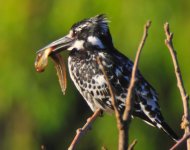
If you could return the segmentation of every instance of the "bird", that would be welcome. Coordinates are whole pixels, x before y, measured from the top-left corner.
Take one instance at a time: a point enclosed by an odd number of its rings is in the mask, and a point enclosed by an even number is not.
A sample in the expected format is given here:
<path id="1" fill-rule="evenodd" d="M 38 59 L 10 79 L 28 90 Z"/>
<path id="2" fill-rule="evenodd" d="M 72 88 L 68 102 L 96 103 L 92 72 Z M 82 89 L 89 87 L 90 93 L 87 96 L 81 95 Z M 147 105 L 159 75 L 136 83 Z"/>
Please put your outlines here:
<path id="1" fill-rule="evenodd" d="M 111 113 L 115 111 L 112 105 L 110 93 L 107 83 L 106 79 L 97 61 L 97 57 L 101 59 L 102 65 L 105 70 L 108 79 L 114 91 L 115 97 L 117 102 L 118 110 L 121 112 L 123 112 L 125 108 L 125 102 L 127 95 L 133 67 L 133 62 L 126 56 L 117 50 L 114 46 L 109 28 L 109 21 L 105 14 L 100 14 L 90 18 L 84 19 L 74 24 L 67 35 L 49 44 L 43 48 L 38 51 L 40 52 L 46 50 L 47 48 L 51 48 L 53 53 L 59 53 L 65 50 L 69 51 L 68 62 L 68 67 L 70 76 L 73 82 L 77 89 L 89 106 L 94 113 L 98 108 L 105 112 Z M 158 103 L 158 95 L 156 91 L 152 86 L 143 76 L 138 69 L 136 77 L 136 82 L 134 90 L 134 103 L 132 115 L 133 117 L 137 117 L 141 119 L 150 125 L 157 128 L 162 130 L 171 137 L 174 141 L 178 141 L 178 137 L 172 129 L 165 121 L 162 114 L 161 115 L 160 107 Z"/>

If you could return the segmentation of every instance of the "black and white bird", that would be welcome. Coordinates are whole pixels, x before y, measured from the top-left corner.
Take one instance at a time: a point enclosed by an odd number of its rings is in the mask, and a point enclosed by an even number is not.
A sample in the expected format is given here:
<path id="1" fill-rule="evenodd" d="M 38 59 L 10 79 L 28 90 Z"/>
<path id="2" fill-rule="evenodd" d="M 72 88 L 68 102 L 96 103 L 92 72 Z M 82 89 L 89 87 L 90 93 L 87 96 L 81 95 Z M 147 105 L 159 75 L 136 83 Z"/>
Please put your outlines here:
<path id="1" fill-rule="evenodd" d="M 70 76 L 76 87 L 88 104 L 90 108 L 94 111 L 100 108 L 106 112 L 113 112 L 113 107 L 111 101 L 110 94 L 106 80 L 97 62 L 97 58 L 98 56 L 101 60 L 104 68 L 110 82 L 115 92 L 115 95 L 118 105 L 120 111 L 123 111 L 125 107 L 125 102 L 127 94 L 127 90 L 129 85 L 132 70 L 133 66 L 133 62 L 128 58 L 122 54 L 114 47 L 109 29 L 108 22 L 106 16 L 101 14 L 91 18 L 83 20 L 73 25 L 70 30 L 69 34 L 60 39 L 51 43 L 39 51 L 42 51 L 48 48 L 52 48 L 54 53 L 58 53 L 64 50 L 68 50 L 69 52 L 68 65 Z M 137 77 L 137 82 L 135 88 L 134 97 L 134 109 L 132 115 L 140 118 L 149 124 L 163 130 L 165 132 L 173 139 L 176 141 L 178 139 L 176 135 L 172 129 L 168 125 L 164 120 L 163 116 L 162 116 L 158 102 L 158 96 L 155 90 L 144 78 L 138 70 Z"/>

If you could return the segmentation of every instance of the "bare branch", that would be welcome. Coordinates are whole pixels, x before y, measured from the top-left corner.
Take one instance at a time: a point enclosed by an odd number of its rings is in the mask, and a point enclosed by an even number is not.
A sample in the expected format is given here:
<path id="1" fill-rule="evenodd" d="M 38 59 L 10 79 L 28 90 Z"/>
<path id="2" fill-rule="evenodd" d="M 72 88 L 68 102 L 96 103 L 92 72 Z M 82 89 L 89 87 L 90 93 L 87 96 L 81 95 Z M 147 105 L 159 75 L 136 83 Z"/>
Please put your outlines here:
<path id="1" fill-rule="evenodd" d="M 92 124 L 96 119 L 102 112 L 102 111 L 103 110 L 99 109 L 97 110 L 96 110 L 92 116 L 88 118 L 86 123 L 85 124 L 81 129 L 77 129 L 76 134 L 73 140 L 68 149 L 69 150 L 73 150 L 76 146 L 76 145 L 84 134 L 89 130 L 91 129 Z"/>
<path id="2" fill-rule="evenodd" d="M 123 133 L 122 142 L 120 143 L 124 143 L 124 149 L 127 149 L 128 145 L 128 142 L 125 141 L 128 141 L 128 130 L 130 122 L 131 117 L 131 113 L 133 105 L 133 99 L 132 101 L 133 97 L 132 99 L 133 95 L 133 92 L 136 80 L 136 76 L 137 68 L 140 56 L 140 54 L 145 43 L 146 39 L 148 35 L 148 30 L 151 24 L 151 21 L 147 21 L 147 22 L 144 27 L 144 33 L 138 48 L 134 64 L 132 72 L 132 74 L 128 90 L 128 92 L 125 105 L 125 109 L 123 115 L 124 126 L 125 132 Z"/>
<path id="3" fill-rule="evenodd" d="M 177 142 L 177 143 L 170 148 L 170 150 L 174 150 L 179 146 L 183 144 L 190 136 L 190 133 L 189 133 L 185 135 Z"/>
<path id="4" fill-rule="evenodd" d="M 115 95 L 112 85 L 111 85 L 106 73 L 101 61 L 102 60 L 98 57 L 97 56 L 97 61 L 102 72 L 103 73 L 107 83 L 107 87 L 108 86 L 111 98 L 112 105 L 114 109 L 117 123 L 118 132 L 119 132 L 118 147 L 119 150 L 125 150 L 121 148 L 122 143 L 121 142 L 120 137 L 122 137 L 123 133 L 123 124 L 122 115 L 119 111 L 118 109 L 118 105 L 116 99 L 115 100 Z"/>
<path id="5" fill-rule="evenodd" d="M 130 116 L 130 112 L 132 107 L 132 95 L 136 80 L 136 76 L 137 68 L 139 60 L 140 54 L 145 43 L 146 39 L 148 35 L 148 30 L 151 24 L 150 20 L 149 22 L 148 20 L 144 27 L 144 33 L 141 41 L 138 48 L 134 64 L 132 72 L 132 74 L 129 87 L 128 90 L 128 92 L 125 105 L 125 110 L 123 116 L 123 120 L 129 120 Z"/>
<path id="6" fill-rule="evenodd" d="M 129 145 L 128 150 L 133 150 L 136 144 L 137 144 L 137 140 L 135 140 L 137 139 L 133 140 L 133 142 Z"/>
<path id="7" fill-rule="evenodd" d="M 189 107 L 188 100 L 189 102 L 189 97 L 185 90 L 181 73 L 178 61 L 176 52 L 173 46 L 173 41 L 172 43 L 173 38 L 173 34 L 171 32 L 170 34 L 169 24 L 167 23 L 165 23 L 164 28 L 166 37 L 165 42 L 165 43 L 168 48 L 171 55 L 175 70 L 175 72 L 177 80 L 177 85 L 179 89 L 182 99 L 183 106 L 184 110 L 184 114 L 182 119 L 181 128 L 185 130 L 185 134 L 188 135 L 190 133 L 189 116 Z M 187 141 L 187 149 L 190 150 L 190 138 L 188 138 Z"/>
<path id="8" fill-rule="evenodd" d="M 130 122 L 130 118 L 132 105 L 132 95 L 136 80 L 136 73 L 139 59 L 141 51 L 143 47 L 145 42 L 148 35 L 148 30 L 152 22 L 148 21 L 145 26 L 144 29 L 144 33 L 141 42 L 140 42 L 136 56 L 135 62 L 133 68 L 132 75 L 128 91 L 126 102 L 126 107 L 123 116 L 122 115 L 120 111 L 119 113 L 118 107 L 117 100 L 116 102 L 114 90 L 112 86 L 111 85 L 104 68 L 101 61 L 99 57 L 97 57 L 97 61 L 103 73 L 107 83 L 111 97 L 112 100 L 112 104 L 114 109 L 117 122 L 118 132 L 119 130 L 119 136 L 118 149 L 121 150 L 126 150 L 128 147 L 128 127 Z M 133 147 L 133 146 L 134 145 L 130 146 Z M 136 145 L 136 140 L 135 143 Z"/>
<path id="9" fill-rule="evenodd" d="M 114 109 L 116 118 L 117 120 L 117 125 L 119 129 L 122 128 L 122 120 L 121 115 L 118 109 L 118 105 L 116 100 L 115 97 L 114 89 L 113 89 L 112 85 L 111 85 L 106 73 L 104 67 L 103 67 L 101 59 L 98 57 L 97 56 L 97 61 L 101 70 L 104 75 L 105 79 L 107 83 L 107 87 L 108 86 L 111 98 L 112 105 Z"/>

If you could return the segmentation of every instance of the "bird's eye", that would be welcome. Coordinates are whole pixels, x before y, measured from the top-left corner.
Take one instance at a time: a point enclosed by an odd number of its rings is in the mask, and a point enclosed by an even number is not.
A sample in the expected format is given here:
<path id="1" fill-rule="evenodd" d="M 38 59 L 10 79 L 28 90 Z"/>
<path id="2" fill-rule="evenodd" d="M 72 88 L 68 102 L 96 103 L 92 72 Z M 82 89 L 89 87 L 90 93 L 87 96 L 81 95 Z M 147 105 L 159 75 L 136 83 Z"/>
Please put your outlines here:
<path id="1" fill-rule="evenodd" d="M 77 31 L 75 29 L 72 34 L 72 37 L 75 37 L 77 35 Z"/>

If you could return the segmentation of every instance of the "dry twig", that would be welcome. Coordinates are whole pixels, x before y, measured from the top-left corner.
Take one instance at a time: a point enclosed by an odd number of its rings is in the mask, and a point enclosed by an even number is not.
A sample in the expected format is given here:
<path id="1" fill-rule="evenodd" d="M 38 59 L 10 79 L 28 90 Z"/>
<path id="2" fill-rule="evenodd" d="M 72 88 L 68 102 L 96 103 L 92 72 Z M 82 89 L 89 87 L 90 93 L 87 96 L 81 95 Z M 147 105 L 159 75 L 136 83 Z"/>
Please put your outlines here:
<path id="1" fill-rule="evenodd" d="M 102 111 L 103 110 L 100 109 L 96 110 L 92 116 L 88 118 L 86 123 L 82 128 L 78 129 L 77 128 L 76 134 L 73 140 L 68 149 L 69 150 L 74 150 L 76 146 L 76 145 L 84 134 L 89 130 L 91 129 L 91 126 L 92 124 L 96 119 L 102 112 Z"/>
<path id="2" fill-rule="evenodd" d="M 130 116 L 130 114 L 132 106 L 132 101 L 133 91 L 135 84 L 136 80 L 136 76 L 137 68 L 140 56 L 140 54 L 145 43 L 146 39 L 148 35 L 148 30 L 151 24 L 151 21 L 147 21 L 147 22 L 144 27 L 144 33 L 138 48 L 136 56 L 134 63 L 133 70 L 132 69 L 132 74 L 128 90 L 128 92 L 125 105 L 125 110 L 123 116 L 123 120 L 129 120 Z"/>
<path id="3" fill-rule="evenodd" d="M 145 43 L 146 39 L 148 35 L 148 30 L 151 24 L 151 21 L 147 21 L 147 22 L 144 27 L 144 31 L 143 36 L 140 42 L 135 59 L 134 65 L 133 67 L 132 74 L 128 90 L 127 99 L 126 97 L 125 109 L 123 114 L 124 128 L 124 133 L 122 135 L 121 142 L 123 146 L 123 150 L 128 148 L 128 130 L 130 122 L 132 109 L 133 105 L 133 92 L 135 85 L 136 80 L 136 76 L 137 68 L 140 56 L 140 54 Z"/>
<path id="4" fill-rule="evenodd" d="M 185 134 L 177 143 L 170 148 L 170 150 L 174 150 L 183 143 L 190 137 L 190 132 L 189 134 Z"/>
<path id="5" fill-rule="evenodd" d="M 128 150 L 133 150 L 136 144 L 137 144 L 137 140 L 135 140 L 137 139 L 133 140 L 133 142 L 129 145 Z"/>
<path id="6" fill-rule="evenodd" d="M 107 83 L 108 88 L 110 93 L 112 105 L 114 109 L 117 123 L 118 130 L 119 134 L 118 145 L 118 149 L 121 150 L 121 146 L 120 148 L 121 144 L 120 141 L 120 137 L 122 133 L 121 134 L 123 127 L 123 122 L 122 115 L 119 111 L 118 109 L 118 105 L 116 99 L 115 100 L 115 95 L 112 85 L 111 85 L 106 73 L 101 61 L 102 60 L 98 57 L 97 56 L 97 61 L 101 70 L 104 75 L 105 79 Z"/>
<path id="7" fill-rule="evenodd" d="M 104 68 L 102 64 L 101 58 L 97 57 L 97 61 L 101 70 L 104 75 L 105 79 L 107 83 L 107 87 L 108 86 L 111 98 L 111 100 L 115 113 L 117 120 L 117 124 L 118 128 L 122 128 L 122 119 L 120 113 L 118 109 L 118 105 L 116 100 L 115 97 L 114 89 L 113 89 L 112 85 L 111 85 L 106 73 Z"/>
<path id="8" fill-rule="evenodd" d="M 177 58 L 176 52 L 173 46 L 173 41 L 172 43 L 173 38 L 173 34 L 171 32 L 170 34 L 169 25 L 168 23 L 165 23 L 164 28 L 166 37 L 165 42 L 165 43 L 168 48 L 171 55 L 175 70 L 175 72 L 177 80 L 177 85 L 179 89 L 182 99 L 183 106 L 184 112 L 183 118 L 182 119 L 181 128 L 185 130 L 185 135 L 188 135 L 190 133 L 189 116 L 189 107 L 188 100 L 189 102 L 189 97 L 185 90 L 181 73 L 179 65 Z M 190 150 L 190 138 L 187 138 L 187 149 Z"/>
<path id="9" fill-rule="evenodd" d="M 112 101 L 112 104 L 114 109 L 117 122 L 117 125 L 119 133 L 118 149 L 121 150 L 126 150 L 128 147 L 128 129 L 130 121 L 131 111 L 133 105 L 131 104 L 133 103 L 132 100 L 133 90 L 135 85 L 136 79 L 136 73 L 139 59 L 141 51 L 143 47 L 145 42 L 148 35 L 148 30 L 152 22 L 148 21 L 145 26 L 144 29 L 144 33 L 141 41 L 139 45 L 135 60 L 135 62 L 133 68 L 132 75 L 128 91 L 126 102 L 126 107 L 123 115 L 119 112 L 117 102 L 115 98 L 115 94 L 113 88 L 110 83 L 108 78 L 101 61 L 99 57 L 97 57 L 97 61 L 102 71 L 107 82 Z M 136 139 L 135 142 L 130 145 L 132 149 L 136 143 Z"/>

